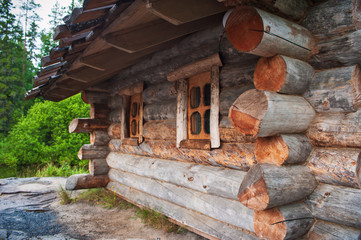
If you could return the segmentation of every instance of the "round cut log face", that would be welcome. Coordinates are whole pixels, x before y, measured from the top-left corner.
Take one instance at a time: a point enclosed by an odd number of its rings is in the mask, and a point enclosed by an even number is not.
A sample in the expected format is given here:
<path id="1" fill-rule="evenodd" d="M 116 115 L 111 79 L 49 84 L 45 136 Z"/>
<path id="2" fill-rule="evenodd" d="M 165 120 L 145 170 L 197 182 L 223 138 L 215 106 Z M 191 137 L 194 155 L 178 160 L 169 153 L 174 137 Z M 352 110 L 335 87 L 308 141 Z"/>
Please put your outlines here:
<path id="1" fill-rule="evenodd" d="M 273 57 L 265 57 L 261 58 L 257 64 L 254 74 L 254 83 L 256 88 L 258 89 L 276 91 L 280 91 L 286 79 L 287 70 L 287 66 L 283 58 L 279 55 Z"/>
<path id="2" fill-rule="evenodd" d="M 253 184 L 246 189 L 243 193 L 238 195 L 239 201 L 245 206 L 251 209 L 266 209 L 269 203 L 269 195 L 267 191 L 267 187 L 265 182 L 263 178 L 261 178 Z"/>
<path id="3" fill-rule="evenodd" d="M 257 138 L 255 146 L 255 154 L 257 161 L 259 164 L 264 163 L 270 163 L 275 164 L 280 166 L 281 165 L 285 162 L 289 155 L 289 149 L 287 145 L 281 136 L 274 136 L 276 137 L 271 137 Z"/>
<path id="4" fill-rule="evenodd" d="M 258 13 L 254 8 L 248 7 L 237 7 L 230 15 L 227 21 L 225 30 L 227 35 L 228 39 L 237 50 L 244 52 L 248 52 L 256 48 L 261 41 L 263 36 L 263 23 L 262 19 Z"/>
<path id="5" fill-rule="evenodd" d="M 257 235 L 260 239 L 285 239 L 285 237 L 287 233 L 287 226 L 285 222 L 284 216 L 278 208 L 273 208 L 268 210 L 262 211 L 255 211 L 254 218 L 254 228 Z"/>

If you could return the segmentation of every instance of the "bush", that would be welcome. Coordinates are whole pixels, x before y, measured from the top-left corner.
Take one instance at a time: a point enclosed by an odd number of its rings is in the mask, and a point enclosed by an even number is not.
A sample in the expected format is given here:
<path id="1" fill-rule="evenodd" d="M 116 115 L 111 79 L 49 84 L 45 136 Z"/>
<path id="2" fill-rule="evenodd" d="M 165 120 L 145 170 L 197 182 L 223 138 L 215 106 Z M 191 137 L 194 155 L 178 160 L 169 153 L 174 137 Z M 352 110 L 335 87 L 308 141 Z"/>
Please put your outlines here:
<path id="1" fill-rule="evenodd" d="M 6 138 L 0 141 L 0 164 L 19 167 L 32 165 L 43 166 L 47 165 L 51 163 L 57 166 L 62 166 L 66 164 L 73 166 L 78 165 L 80 161 L 77 157 L 77 153 L 82 145 L 88 142 L 89 138 L 88 134 L 68 134 L 68 125 L 74 118 L 89 117 L 89 107 L 81 99 L 80 94 L 72 97 L 57 103 L 48 101 L 42 101 L 38 100 L 29 110 L 26 116 L 22 117 L 16 125 L 11 130 Z"/>

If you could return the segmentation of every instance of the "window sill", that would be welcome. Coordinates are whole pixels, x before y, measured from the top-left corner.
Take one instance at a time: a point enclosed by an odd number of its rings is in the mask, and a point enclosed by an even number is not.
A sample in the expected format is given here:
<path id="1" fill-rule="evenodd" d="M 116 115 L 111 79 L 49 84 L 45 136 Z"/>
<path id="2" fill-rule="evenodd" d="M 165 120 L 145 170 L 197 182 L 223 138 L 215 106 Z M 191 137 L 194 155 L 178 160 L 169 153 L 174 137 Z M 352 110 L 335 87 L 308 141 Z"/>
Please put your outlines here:
<path id="1" fill-rule="evenodd" d="M 196 149 L 203 150 L 211 150 L 211 144 L 210 140 L 206 139 L 189 139 L 185 140 L 182 140 L 180 143 L 180 148 Z"/>
<path id="2" fill-rule="evenodd" d="M 126 138 L 122 140 L 122 145 L 128 145 L 135 146 L 139 146 L 138 138 Z"/>

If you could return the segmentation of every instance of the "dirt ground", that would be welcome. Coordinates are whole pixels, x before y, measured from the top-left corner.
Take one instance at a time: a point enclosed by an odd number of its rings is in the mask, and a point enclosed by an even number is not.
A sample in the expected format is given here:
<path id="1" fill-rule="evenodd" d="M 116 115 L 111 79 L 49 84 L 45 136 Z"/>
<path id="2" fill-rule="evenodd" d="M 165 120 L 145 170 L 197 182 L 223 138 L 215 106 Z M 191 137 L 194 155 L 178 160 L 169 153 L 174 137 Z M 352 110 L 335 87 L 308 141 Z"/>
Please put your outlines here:
<path id="1" fill-rule="evenodd" d="M 148 240 L 176 240 L 180 239 L 189 240 L 201 240 L 205 239 L 191 232 L 184 234 L 167 233 L 161 230 L 157 230 L 149 227 L 143 224 L 140 219 L 135 217 L 135 209 L 129 209 L 124 210 L 116 209 L 106 209 L 101 206 L 91 206 L 84 203 L 75 203 L 68 205 L 61 205 L 59 196 L 57 192 L 60 186 L 64 186 L 66 178 L 29 178 L 21 179 L 11 178 L 9 179 L 0 179 L 0 240 L 21 240 L 25 239 L 38 240 L 60 240 L 83 239 L 103 239 L 140 240 L 144 239 Z"/>

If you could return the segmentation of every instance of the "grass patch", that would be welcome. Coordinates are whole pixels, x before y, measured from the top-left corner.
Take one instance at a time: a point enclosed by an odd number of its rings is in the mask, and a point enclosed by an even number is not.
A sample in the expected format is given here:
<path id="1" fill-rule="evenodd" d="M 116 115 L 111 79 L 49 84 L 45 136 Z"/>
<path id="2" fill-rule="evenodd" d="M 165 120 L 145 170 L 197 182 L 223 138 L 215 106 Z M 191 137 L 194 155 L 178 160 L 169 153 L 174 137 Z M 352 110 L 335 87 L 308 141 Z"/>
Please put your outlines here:
<path id="1" fill-rule="evenodd" d="M 73 200 L 66 190 L 61 186 L 60 187 L 58 193 L 61 198 L 61 202 L 59 203 L 64 204 L 70 204 Z"/>

